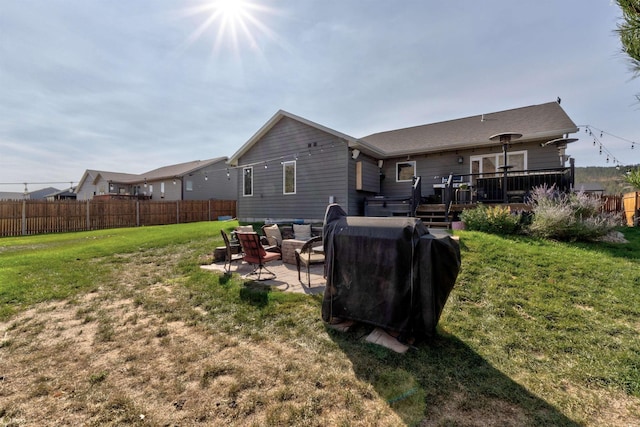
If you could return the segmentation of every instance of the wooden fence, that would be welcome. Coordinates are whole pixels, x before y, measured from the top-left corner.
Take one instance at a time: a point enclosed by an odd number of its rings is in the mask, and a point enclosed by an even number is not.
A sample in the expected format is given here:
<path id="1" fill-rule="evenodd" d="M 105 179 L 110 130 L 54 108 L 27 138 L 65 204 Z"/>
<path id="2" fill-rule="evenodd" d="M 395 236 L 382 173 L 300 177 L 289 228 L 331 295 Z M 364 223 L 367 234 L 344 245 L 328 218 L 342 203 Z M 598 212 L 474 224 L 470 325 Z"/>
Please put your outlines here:
<path id="1" fill-rule="evenodd" d="M 90 230 L 114 228 L 172 224 L 216 220 L 222 216 L 236 217 L 236 201 L 232 200 L 161 201 L 133 200 L 44 201 L 40 200 L 23 200 L 21 201 L 0 201 L 0 237 Z"/>
<path id="2" fill-rule="evenodd" d="M 632 192 L 630 193 L 624 193 L 623 199 L 625 218 L 628 226 L 632 226 L 637 225 L 640 218 L 640 192 Z"/>
<path id="3" fill-rule="evenodd" d="M 605 195 L 601 197 L 603 204 L 601 209 L 605 212 L 616 213 L 624 211 L 623 206 L 623 195 Z"/>

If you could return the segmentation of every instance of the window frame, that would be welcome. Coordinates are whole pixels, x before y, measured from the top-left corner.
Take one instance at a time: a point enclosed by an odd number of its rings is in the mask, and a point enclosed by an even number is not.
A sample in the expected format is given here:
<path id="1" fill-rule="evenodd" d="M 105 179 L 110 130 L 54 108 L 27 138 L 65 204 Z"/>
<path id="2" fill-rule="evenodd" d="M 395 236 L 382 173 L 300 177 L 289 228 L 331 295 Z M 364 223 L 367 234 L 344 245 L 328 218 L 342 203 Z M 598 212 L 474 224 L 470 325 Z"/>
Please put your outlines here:
<path id="1" fill-rule="evenodd" d="M 242 190 L 243 197 L 252 197 L 254 193 L 254 183 L 253 166 L 249 166 L 247 167 L 243 167 L 243 172 L 242 173 L 243 177 L 243 181 Z M 247 187 L 246 181 L 248 175 L 250 178 L 250 193 L 246 193 Z"/>
<path id="2" fill-rule="evenodd" d="M 503 159 L 504 155 L 503 151 L 496 153 L 492 153 L 470 156 L 469 167 L 469 173 L 473 174 L 473 165 L 474 161 L 478 161 L 479 163 L 478 177 L 482 178 L 486 175 L 489 176 L 493 175 L 494 176 L 502 174 L 501 166 L 505 163 Z M 515 151 L 507 152 L 507 161 L 512 156 L 519 155 L 523 155 L 523 170 L 527 172 L 528 166 L 528 150 Z M 493 172 L 487 172 L 483 171 L 483 159 L 493 158 L 497 169 Z"/>
<path id="3" fill-rule="evenodd" d="M 414 160 L 406 160 L 408 161 L 396 162 L 396 172 L 395 174 L 396 182 L 413 182 L 413 178 L 417 176 L 416 173 L 416 161 Z M 412 165 L 413 169 L 413 174 L 412 174 L 410 179 L 400 179 L 400 165 L 408 165 L 408 164 Z"/>
<path id="4" fill-rule="evenodd" d="M 297 192 L 297 163 L 296 159 L 291 161 L 286 161 L 282 162 L 283 170 L 282 180 L 283 190 L 283 195 L 295 195 Z M 287 173 L 287 167 L 291 167 L 289 166 L 293 165 L 293 191 L 287 191 L 287 179 L 286 181 Z"/>

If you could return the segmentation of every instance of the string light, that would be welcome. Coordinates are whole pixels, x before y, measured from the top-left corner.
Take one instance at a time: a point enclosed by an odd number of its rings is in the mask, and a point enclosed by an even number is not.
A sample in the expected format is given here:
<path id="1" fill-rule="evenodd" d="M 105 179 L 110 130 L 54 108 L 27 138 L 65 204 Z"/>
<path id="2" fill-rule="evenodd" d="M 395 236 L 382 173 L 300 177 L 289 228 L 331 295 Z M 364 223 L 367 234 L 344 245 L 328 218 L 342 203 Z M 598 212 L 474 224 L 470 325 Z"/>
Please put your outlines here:
<path id="1" fill-rule="evenodd" d="M 635 141 L 620 137 L 590 125 L 581 125 L 580 128 L 584 128 L 585 133 L 593 137 L 593 146 L 599 145 L 598 146 L 600 156 L 604 152 L 606 155 L 606 161 L 608 164 L 611 159 L 614 164 L 620 165 L 619 159 L 610 152 L 601 140 L 605 135 L 624 141 L 630 144 L 630 149 L 635 149 Z M 595 132 L 599 133 L 599 137 L 594 133 Z"/>

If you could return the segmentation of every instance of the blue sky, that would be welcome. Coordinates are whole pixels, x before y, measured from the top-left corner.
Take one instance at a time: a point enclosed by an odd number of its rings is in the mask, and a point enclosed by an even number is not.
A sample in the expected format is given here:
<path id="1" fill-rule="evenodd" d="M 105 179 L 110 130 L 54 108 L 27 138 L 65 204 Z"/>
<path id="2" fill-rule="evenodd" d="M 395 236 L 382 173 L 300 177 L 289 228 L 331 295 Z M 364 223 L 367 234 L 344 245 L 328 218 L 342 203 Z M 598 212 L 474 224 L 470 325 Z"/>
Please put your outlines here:
<path id="1" fill-rule="evenodd" d="M 415 1 L 361 0 L 253 1 L 242 22 L 236 21 L 236 40 L 230 23 L 206 8 L 216 1 L 191 0 L 0 0 L 0 191 L 23 191 L 25 186 L 6 183 L 53 183 L 58 188 L 79 180 L 86 169 L 136 173 L 175 163 L 232 155 L 280 108 L 357 138 L 375 132 L 459 118 L 562 99 L 562 106 L 576 124 L 603 130 L 603 155 L 583 130 L 567 151 L 579 166 L 612 166 L 614 157 L 623 165 L 640 163 L 640 105 L 633 95 L 640 93 L 640 79 L 634 80 L 614 30 L 621 14 L 612 0 L 540 0 L 533 2 L 498 0 Z M 29 191 L 49 185 L 30 184 Z"/>

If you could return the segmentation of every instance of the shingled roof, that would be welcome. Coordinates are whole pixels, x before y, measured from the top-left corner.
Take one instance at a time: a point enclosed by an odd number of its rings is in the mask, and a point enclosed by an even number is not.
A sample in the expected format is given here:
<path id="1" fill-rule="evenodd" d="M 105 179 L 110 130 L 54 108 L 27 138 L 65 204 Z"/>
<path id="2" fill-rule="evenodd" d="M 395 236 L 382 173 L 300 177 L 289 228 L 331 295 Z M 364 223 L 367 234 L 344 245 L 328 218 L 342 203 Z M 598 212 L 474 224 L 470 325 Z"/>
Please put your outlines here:
<path id="1" fill-rule="evenodd" d="M 226 162 L 227 157 L 219 157 L 206 160 L 198 160 L 172 165 L 162 167 L 140 174 L 134 174 L 93 170 L 87 170 L 80 181 L 79 186 L 81 186 L 86 179 L 89 178 L 94 185 L 100 177 L 105 180 L 125 184 L 133 184 L 149 180 L 170 179 L 184 176 L 192 172 L 219 162 Z"/>
<path id="2" fill-rule="evenodd" d="M 226 162 L 227 157 L 220 157 L 206 160 L 197 160 L 163 167 L 149 171 L 137 176 L 147 179 L 159 179 L 179 177 L 186 175 L 192 172 L 208 166 L 222 161 Z"/>
<path id="3" fill-rule="evenodd" d="M 389 157 L 474 148 L 496 145 L 495 141 L 490 141 L 489 137 L 502 132 L 516 132 L 524 135 L 516 143 L 555 137 L 577 132 L 578 128 L 556 101 L 541 104 L 436 123 L 373 134 L 359 139 L 385 153 Z"/>

